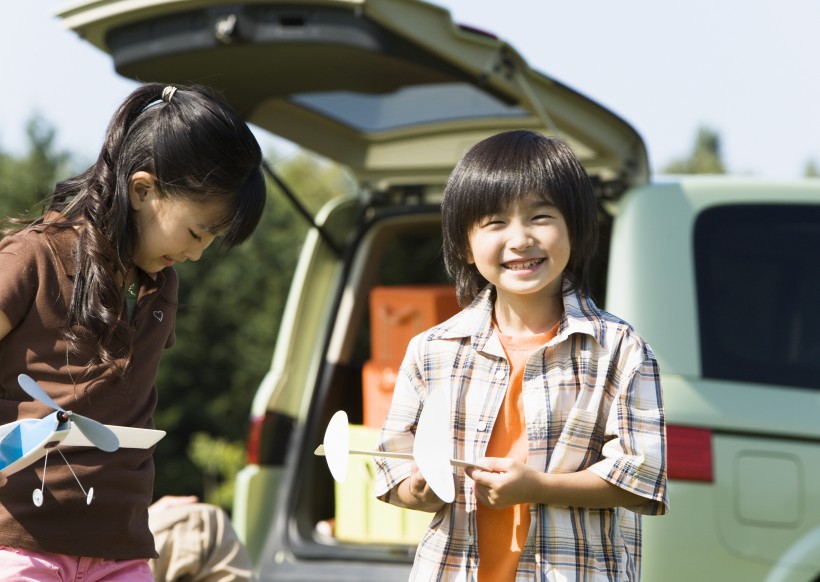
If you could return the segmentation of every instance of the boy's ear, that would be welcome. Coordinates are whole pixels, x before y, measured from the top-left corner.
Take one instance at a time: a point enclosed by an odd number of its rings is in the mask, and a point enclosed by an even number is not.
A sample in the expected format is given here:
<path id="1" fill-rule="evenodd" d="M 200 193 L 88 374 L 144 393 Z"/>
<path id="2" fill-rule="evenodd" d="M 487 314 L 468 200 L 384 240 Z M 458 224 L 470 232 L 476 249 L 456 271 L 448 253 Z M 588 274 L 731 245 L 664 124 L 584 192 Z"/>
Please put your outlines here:
<path id="1" fill-rule="evenodd" d="M 133 174 L 129 182 L 129 198 L 132 208 L 137 211 L 141 209 L 149 197 L 154 194 L 155 184 L 155 179 L 153 175 L 145 171 L 139 171 Z"/>

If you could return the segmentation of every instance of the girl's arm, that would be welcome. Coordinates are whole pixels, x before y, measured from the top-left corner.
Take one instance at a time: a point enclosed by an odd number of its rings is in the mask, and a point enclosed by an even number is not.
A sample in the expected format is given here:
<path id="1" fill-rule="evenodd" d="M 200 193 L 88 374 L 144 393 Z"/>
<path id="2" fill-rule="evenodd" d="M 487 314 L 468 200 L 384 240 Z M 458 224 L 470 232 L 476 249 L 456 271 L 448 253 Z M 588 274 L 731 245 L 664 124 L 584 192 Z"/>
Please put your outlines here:
<path id="1" fill-rule="evenodd" d="M 475 469 L 467 469 L 467 473 L 475 482 L 475 489 L 477 500 L 486 506 L 499 508 L 515 504 L 526 503 L 593 508 L 611 508 L 621 506 L 627 507 L 640 505 L 646 502 L 645 498 L 617 486 L 605 480 L 589 469 L 574 473 L 550 474 L 540 472 L 512 459 L 490 458 L 482 460 L 482 464 L 493 470 L 493 472 L 483 471 Z"/>
<path id="2" fill-rule="evenodd" d="M 12 330 L 12 325 L 9 319 L 3 311 L 0 311 L 0 341 Z"/>

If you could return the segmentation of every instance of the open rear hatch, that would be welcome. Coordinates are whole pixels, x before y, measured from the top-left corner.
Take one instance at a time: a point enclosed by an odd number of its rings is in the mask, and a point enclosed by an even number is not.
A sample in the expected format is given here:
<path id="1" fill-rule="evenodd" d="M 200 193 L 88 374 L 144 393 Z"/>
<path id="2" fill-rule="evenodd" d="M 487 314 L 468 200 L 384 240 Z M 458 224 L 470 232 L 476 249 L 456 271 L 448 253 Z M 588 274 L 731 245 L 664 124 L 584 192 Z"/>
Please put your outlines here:
<path id="1" fill-rule="evenodd" d="M 530 69 L 525 60 L 507 43 L 486 33 L 453 24 L 447 10 L 415 0 L 301 0 L 256 2 L 196 0 L 143 1 L 89 0 L 60 11 L 64 25 L 112 56 L 117 73 L 136 80 L 176 83 L 198 82 L 217 87 L 249 122 L 351 168 L 362 183 L 395 182 L 441 184 L 463 152 L 479 139 L 505 129 L 529 128 L 568 140 L 606 196 L 617 196 L 627 187 L 647 180 L 647 158 L 644 144 L 637 132 L 617 115 L 562 84 Z"/>

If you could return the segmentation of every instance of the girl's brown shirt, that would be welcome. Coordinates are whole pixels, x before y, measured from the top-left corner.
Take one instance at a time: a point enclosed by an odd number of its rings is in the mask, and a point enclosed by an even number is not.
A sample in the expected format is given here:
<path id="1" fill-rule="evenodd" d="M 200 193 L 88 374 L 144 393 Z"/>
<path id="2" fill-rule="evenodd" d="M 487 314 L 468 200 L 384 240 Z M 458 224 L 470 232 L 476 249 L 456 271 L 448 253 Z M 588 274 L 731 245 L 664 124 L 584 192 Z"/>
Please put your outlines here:
<path id="1" fill-rule="evenodd" d="M 66 319 L 75 275 L 74 250 L 77 240 L 73 229 L 35 226 L 0 240 L 0 308 L 14 327 L 0 342 L 0 425 L 24 418 L 41 418 L 52 412 L 47 406 L 33 400 L 20 389 L 16 377 L 23 372 L 34 378 L 61 407 L 107 424 L 154 429 L 152 416 L 157 402 L 156 378 L 161 356 L 175 341 L 174 327 L 177 309 L 178 277 L 172 268 L 165 269 L 154 279 L 144 276 L 134 317 L 134 352 L 130 374 L 124 379 L 110 369 L 101 370 L 90 379 L 83 376 L 89 355 L 96 353 L 95 340 L 88 340 L 78 353 L 69 354 L 59 332 Z M 153 449 L 124 449 L 109 454 L 95 448 L 60 447 L 86 492 L 93 486 L 95 495 L 91 504 L 59 454 L 49 453 L 44 487 L 42 481 L 44 459 L 10 476 L 6 485 L 0 489 L 0 545 L 50 552 L 110 559 L 150 558 L 156 555 L 148 521 L 154 478 Z M 43 505 L 36 508 L 31 499 L 35 488 L 43 488 Z"/>

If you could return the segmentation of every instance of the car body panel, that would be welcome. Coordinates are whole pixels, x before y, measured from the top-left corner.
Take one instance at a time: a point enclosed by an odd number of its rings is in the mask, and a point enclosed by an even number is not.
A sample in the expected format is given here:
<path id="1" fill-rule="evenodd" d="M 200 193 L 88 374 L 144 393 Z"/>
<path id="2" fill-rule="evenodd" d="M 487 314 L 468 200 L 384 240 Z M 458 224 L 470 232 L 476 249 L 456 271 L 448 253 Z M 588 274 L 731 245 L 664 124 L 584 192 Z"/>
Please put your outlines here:
<path id="1" fill-rule="evenodd" d="M 638 328 L 656 353 L 662 374 L 667 425 L 706 428 L 711 433 L 714 479 L 711 483 L 669 480 L 670 514 L 660 519 L 644 519 L 644 577 L 649 580 L 732 579 L 761 579 L 777 563 L 776 575 L 789 580 L 813 581 L 818 572 L 816 556 L 820 555 L 820 539 L 812 533 L 820 522 L 820 436 L 818 384 L 812 389 L 702 378 L 694 249 L 694 224 L 699 214 L 710 208 L 737 205 L 820 205 L 820 181 L 771 182 L 745 178 L 680 176 L 632 190 L 619 202 L 613 237 L 606 307 Z"/>

